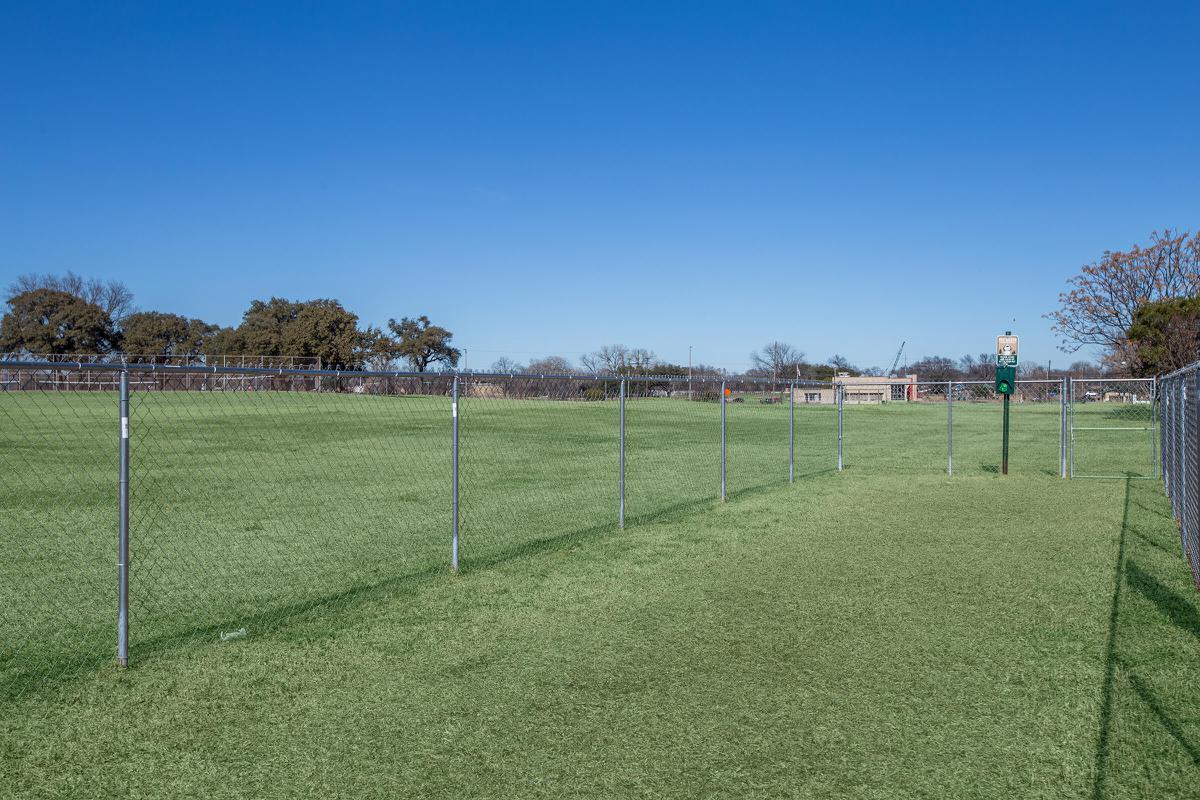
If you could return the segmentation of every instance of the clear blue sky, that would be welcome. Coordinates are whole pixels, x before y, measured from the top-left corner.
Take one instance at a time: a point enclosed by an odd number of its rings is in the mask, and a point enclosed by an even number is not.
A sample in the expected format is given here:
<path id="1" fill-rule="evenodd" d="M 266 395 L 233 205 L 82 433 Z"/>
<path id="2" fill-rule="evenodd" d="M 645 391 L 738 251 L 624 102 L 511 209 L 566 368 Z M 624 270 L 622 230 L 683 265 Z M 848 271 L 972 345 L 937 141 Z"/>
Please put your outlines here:
<path id="1" fill-rule="evenodd" d="M 24 272 L 67 270 L 126 281 L 142 306 L 235 325 L 251 297 L 336 297 L 368 323 L 423 313 L 452 329 L 476 369 L 500 356 L 577 355 L 607 342 L 649 347 L 666 357 L 742 368 L 751 349 L 778 337 L 819 360 L 840 352 L 861 366 L 888 365 L 902 339 L 910 356 L 986 352 L 1006 327 L 1022 334 L 1024 360 L 1065 362 L 1043 317 L 1078 266 L 1164 226 L 1200 227 L 1200 4 L 561 2 L 543 3 L 108 3 L 0 5 L 0 281 Z"/>

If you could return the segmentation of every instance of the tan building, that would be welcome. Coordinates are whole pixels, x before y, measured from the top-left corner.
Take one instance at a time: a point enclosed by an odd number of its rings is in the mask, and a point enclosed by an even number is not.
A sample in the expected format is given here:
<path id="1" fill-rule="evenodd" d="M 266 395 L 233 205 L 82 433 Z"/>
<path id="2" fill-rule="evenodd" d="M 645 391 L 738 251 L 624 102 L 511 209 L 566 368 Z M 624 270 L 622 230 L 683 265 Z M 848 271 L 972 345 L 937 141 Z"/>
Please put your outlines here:
<path id="1" fill-rule="evenodd" d="M 833 384 L 839 384 L 843 387 L 845 404 L 880 404 L 886 402 L 909 402 L 917 399 L 917 375 L 897 377 L 851 376 L 842 372 L 833 379 Z M 803 386 L 795 388 L 795 402 L 799 404 L 836 404 L 836 387 Z"/>

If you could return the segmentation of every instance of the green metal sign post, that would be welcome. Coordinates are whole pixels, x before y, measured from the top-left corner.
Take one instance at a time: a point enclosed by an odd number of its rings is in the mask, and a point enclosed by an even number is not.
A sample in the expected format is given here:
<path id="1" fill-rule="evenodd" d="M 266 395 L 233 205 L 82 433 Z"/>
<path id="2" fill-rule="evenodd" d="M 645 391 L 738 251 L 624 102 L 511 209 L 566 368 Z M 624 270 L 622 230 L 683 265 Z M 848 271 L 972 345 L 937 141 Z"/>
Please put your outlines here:
<path id="1" fill-rule="evenodd" d="M 1018 337 L 1007 331 L 1005 335 L 997 338 L 997 355 L 995 381 L 995 391 L 1003 396 L 1002 459 L 1002 475 L 1008 475 L 1009 437 L 1010 401 L 1016 382 L 1016 370 L 1018 363 Z"/>
<path id="2" fill-rule="evenodd" d="M 1008 462 L 1009 442 L 1010 398 L 1010 394 L 1005 394 L 1003 398 L 1003 424 L 1002 447 L 1002 475 L 1008 475 Z"/>

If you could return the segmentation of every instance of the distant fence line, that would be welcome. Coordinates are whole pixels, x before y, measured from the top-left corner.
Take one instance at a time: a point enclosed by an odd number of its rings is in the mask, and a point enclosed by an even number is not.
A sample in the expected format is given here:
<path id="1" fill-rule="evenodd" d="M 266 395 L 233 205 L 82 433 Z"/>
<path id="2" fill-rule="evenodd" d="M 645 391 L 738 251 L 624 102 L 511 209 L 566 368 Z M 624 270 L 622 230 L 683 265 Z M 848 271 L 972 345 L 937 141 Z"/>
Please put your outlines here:
<path id="1" fill-rule="evenodd" d="M 0 666 L 0 697 L 44 684 L 51 676 L 96 664 L 95 652 L 111 633 L 112 541 L 118 555 L 118 661 L 126 663 L 131 643 L 207 637 L 318 603 L 344 601 L 354 587 L 386 585 L 398 575 L 487 563 L 589 531 L 612 530 L 719 502 L 759 488 L 846 469 L 988 473 L 998 435 L 999 398 L 991 382 L 853 378 L 824 381 L 737 376 L 371 371 L 179 364 L 0 361 L 0 485 L 14 512 L 0 519 L 0 540 L 13 557 L 0 566 L 0 621 L 13 656 Z M 1145 402 L 1144 383 L 1104 381 L 1095 391 L 1067 379 L 1018 381 L 1015 410 L 1030 471 L 1066 478 L 1076 442 L 1069 421 L 1092 410 L 1069 408 L 1071 398 L 1117 417 Z M 888 414 L 883 406 L 909 406 L 911 414 Z"/>
<path id="2" fill-rule="evenodd" d="M 199 384 L 170 377 L 179 375 L 259 377 L 261 387 L 270 387 L 269 378 L 289 378 L 278 382 L 278 390 L 340 389 L 337 383 L 299 382 L 291 379 L 302 377 L 341 380 L 357 388 L 390 379 L 420 379 L 428 381 L 451 381 L 456 375 L 482 386 L 486 380 L 529 385 L 575 385 L 582 396 L 588 388 L 605 387 L 605 395 L 593 395 L 593 399 L 613 398 L 620 380 L 658 386 L 672 397 L 691 391 L 685 385 L 724 382 L 735 392 L 741 387 L 770 387 L 777 392 L 808 388 L 824 393 L 811 398 L 801 397 L 798 402 L 836 404 L 839 386 L 846 404 L 900 402 L 943 402 L 948 395 L 961 402 L 999 401 L 992 381 L 972 380 L 929 381 L 862 376 L 825 380 L 718 374 L 666 375 L 627 373 L 543 373 L 467 371 L 344 370 L 286 364 L 302 357 L 224 356 L 140 356 L 118 354 L 57 355 L 38 360 L 0 357 L 0 370 L 20 372 L 25 385 L 37 390 L 56 387 L 85 388 L 90 384 L 113 389 L 116 374 L 123 370 L 138 375 L 139 387 L 189 391 L 201 388 L 257 388 L 253 382 Z M 1018 380 L 1014 400 L 1043 401 L 1045 385 L 1066 385 L 1067 379 L 1030 379 Z M 108 375 L 109 381 L 91 381 L 73 376 Z M 9 387 L 18 388 L 15 377 L 0 375 Z M 262 363 L 277 358 L 281 363 Z M 242 363 L 224 363 L 240 358 Z"/>
<path id="3" fill-rule="evenodd" d="M 0 361 L 39 362 L 59 364 L 85 364 L 115 367 L 127 365 L 162 365 L 215 367 L 322 369 L 321 357 L 311 356 L 281 356 L 250 354 L 189 354 L 127 353 L 120 350 L 106 353 L 73 353 L 55 354 L 19 352 L 0 353 Z"/>

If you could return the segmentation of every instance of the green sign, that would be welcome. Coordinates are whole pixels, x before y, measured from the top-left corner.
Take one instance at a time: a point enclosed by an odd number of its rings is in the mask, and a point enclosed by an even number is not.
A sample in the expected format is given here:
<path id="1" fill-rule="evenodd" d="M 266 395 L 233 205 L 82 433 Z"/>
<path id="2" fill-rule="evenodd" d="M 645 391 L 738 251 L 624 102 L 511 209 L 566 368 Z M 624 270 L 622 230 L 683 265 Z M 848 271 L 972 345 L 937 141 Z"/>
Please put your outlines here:
<path id="1" fill-rule="evenodd" d="M 1006 397 L 1014 392 L 1016 377 L 1016 369 L 1018 362 L 1018 338 L 1009 331 L 1005 335 L 997 337 L 995 389 L 1000 394 Z"/>

